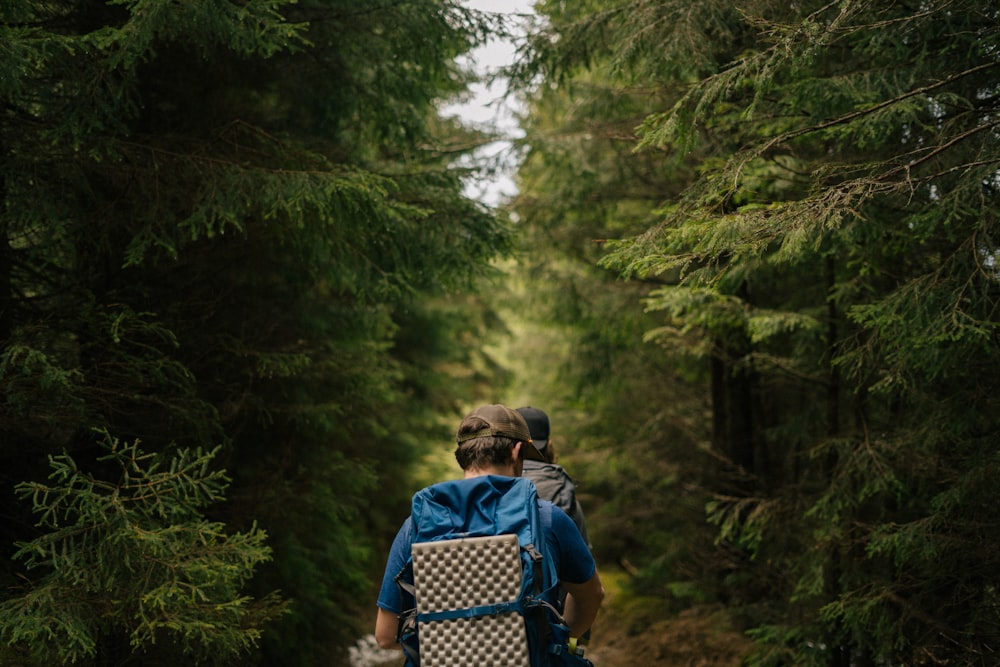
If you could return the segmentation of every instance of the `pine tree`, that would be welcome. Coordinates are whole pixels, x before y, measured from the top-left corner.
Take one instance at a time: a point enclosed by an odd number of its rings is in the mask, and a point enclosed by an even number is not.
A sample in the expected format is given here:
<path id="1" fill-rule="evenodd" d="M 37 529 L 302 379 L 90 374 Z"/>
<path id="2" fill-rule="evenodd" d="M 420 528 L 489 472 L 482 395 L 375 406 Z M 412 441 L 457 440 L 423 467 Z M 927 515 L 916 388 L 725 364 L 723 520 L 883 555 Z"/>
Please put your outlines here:
<path id="1" fill-rule="evenodd" d="M 242 534 L 265 529 L 274 554 L 245 585 L 245 592 L 261 599 L 279 588 L 292 610 L 263 634 L 258 660 L 289 664 L 335 664 L 359 628 L 360 609 L 369 609 L 372 548 L 406 490 L 374 494 L 377 481 L 398 480 L 423 443 L 430 409 L 454 408 L 463 384 L 447 385 L 449 363 L 467 355 L 457 346 L 401 350 L 401 328 L 423 317 L 447 332 L 475 332 L 468 322 L 456 322 L 434 301 L 447 291 L 464 292 L 512 247 L 510 226 L 487 209 L 465 198 L 447 141 L 461 132 L 436 117 L 436 102 L 461 91 L 469 81 L 454 58 L 486 39 L 495 20 L 441 0 L 384 3 L 331 0 L 210 2 L 76 0 L 68 3 L 0 2 L 0 97 L 0 197 L 0 474 L 5 487 L 44 475 L 48 456 L 69 455 L 82 468 L 103 454 L 91 437 L 94 428 L 163 457 L 180 450 L 218 451 L 214 461 L 233 477 L 226 500 L 205 509 L 207 514 Z M 40 537 L 22 500 L 2 497 L 4 548 Z M 407 392 L 419 383 L 448 387 L 431 406 L 409 403 Z M 23 574 L 13 562 L 3 570 L 4 591 Z M 149 664 L 170 659 L 159 644 L 144 653 Z M 127 636 L 105 652 L 123 660 L 129 652 Z"/>
<path id="2" fill-rule="evenodd" d="M 20 545 L 14 558 L 25 562 L 32 577 L 30 591 L 0 603 L 0 636 L 7 645 L 25 649 L 9 652 L 7 660 L 19 662 L 27 656 L 41 664 L 64 664 L 95 658 L 100 662 L 122 659 L 106 653 L 115 650 L 114 636 L 125 636 L 134 651 L 145 651 L 158 643 L 179 660 L 203 661 L 210 657 L 240 657 L 257 644 L 263 625 L 284 610 L 275 595 L 255 601 L 239 592 L 257 566 L 271 557 L 264 532 L 255 527 L 246 533 L 227 533 L 223 524 L 205 519 L 203 509 L 222 500 L 228 482 L 223 471 L 212 469 L 213 452 L 181 449 L 170 459 L 143 451 L 137 442 L 125 444 L 104 434 L 100 444 L 108 452 L 97 460 L 114 475 L 109 480 L 81 470 L 71 455 L 52 456 L 50 482 L 23 482 L 16 487 L 19 497 L 31 500 L 43 534 Z"/>
<path id="3" fill-rule="evenodd" d="M 665 320 L 649 337 L 673 349 L 701 354 L 713 368 L 714 453 L 730 464 L 736 486 L 716 475 L 709 517 L 718 527 L 718 540 L 741 556 L 727 580 L 728 603 L 752 625 L 762 647 L 754 665 L 989 664 L 997 627 L 991 585 L 982 575 L 995 567 L 983 481 L 995 475 L 996 387 L 979 369 L 997 356 L 995 246 L 997 145 L 995 123 L 997 9 L 984 2 L 874 3 L 744 3 L 737 14 L 729 3 L 638 2 L 542 4 L 557 20 L 550 29 L 560 37 L 537 40 L 535 65 L 552 67 L 541 81 L 572 91 L 582 68 L 617 67 L 623 90 L 642 81 L 669 103 L 644 117 L 633 146 L 674 166 L 661 186 L 665 195 L 641 233 L 623 235 L 601 262 L 626 276 L 666 282 L 644 304 Z"/>

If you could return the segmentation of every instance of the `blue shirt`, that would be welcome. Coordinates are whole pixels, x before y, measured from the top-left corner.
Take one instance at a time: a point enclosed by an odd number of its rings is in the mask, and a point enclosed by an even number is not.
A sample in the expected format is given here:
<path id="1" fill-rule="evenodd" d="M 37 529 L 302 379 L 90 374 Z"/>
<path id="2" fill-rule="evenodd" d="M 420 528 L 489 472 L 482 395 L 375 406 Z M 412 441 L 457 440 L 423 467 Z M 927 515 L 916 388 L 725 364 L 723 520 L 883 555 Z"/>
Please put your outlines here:
<path id="1" fill-rule="evenodd" d="M 551 512 L 552 517 L 551 528 L 545 531 L 546 545 L 555 562 L 556 570 L 560 581 L 577 584 L 581 584 L 590 580 L 596 572 L 596 564 L 590 551 L 575 524 L 566 513 L 548 501 L 538 500 L 540 507 L 544 505 L 552 505 Z M 409 558 L 412 538 L 412 519 L 408 516 L 397 533 L 389 553 L 381 587 L 377 602 L 378 607 L 397 614 L 404 610 L 400 590 L 394 579 L 404 566 Z"/>

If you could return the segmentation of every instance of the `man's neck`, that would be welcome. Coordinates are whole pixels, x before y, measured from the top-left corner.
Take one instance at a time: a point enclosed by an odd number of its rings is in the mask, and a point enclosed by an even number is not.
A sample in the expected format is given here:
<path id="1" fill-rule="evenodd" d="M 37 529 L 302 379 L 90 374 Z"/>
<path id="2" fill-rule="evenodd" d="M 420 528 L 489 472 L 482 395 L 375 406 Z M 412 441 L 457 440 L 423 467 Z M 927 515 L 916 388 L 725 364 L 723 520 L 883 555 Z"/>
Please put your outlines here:
<path id="1" fill-rule="evenodd" d="M 486 468 L 468 469 L 464 471 L 464 477 L 467 479 L 489 475 L 496 475 L 512 477 L 518 476 L 512 466 L 499 467 L 497 466 L 493 466 Z"/>

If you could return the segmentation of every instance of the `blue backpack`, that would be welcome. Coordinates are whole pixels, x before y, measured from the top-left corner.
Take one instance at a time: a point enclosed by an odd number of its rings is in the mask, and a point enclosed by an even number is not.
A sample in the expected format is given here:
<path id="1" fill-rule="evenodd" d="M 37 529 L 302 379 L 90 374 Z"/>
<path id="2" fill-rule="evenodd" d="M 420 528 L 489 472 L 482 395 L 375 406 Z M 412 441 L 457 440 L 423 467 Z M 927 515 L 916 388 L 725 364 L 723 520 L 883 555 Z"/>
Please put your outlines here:
<path id="1" fill-rule="evenodd" d="M 435 484 L 414 494 L 411 507 L 412 535 L 411 556 L 395 579 L 403 594 L 404 608 L 409 600 L 413 607 L 401 613 L 397 639 L 405 650 L 407 667 L 420 667 L 419 631 L 436 632 L 442 625 L 464 623 L 458 643 L 474 641 L 473 651 L 493 650 L 483 646 L 491 641 L 498 644 L 497 651 L 513 651 L 517 643 L 526 643 L 527 655 L 519 659 L 533 667 L 587 666 L 591 663 L 568 649 L 569 630 L 555 606 L 558 594 L 558 581 L 554 559 L 550 556 L 545 536 L 551 525 L 552 503 L 538 501 L 535 486 L 529 479 L 490 475 Z M 517 664 L 510 656 L 468 655 L 469 648 L 456 647 L 456 655 L 428 657 L 425 662 L 455 667 L 464 664 Z M 460 577 L 433 585 L 440 590 L 423 593 L 415 583 L 415 558 L 418 584 L 433 569 L 461 568 Z M 473 597 L 495 580 L 507 588 L 507 594 L 483 603 Z M 517 636 L 512 642 L 506 635 L 495 639 L 489 634 L 499 632 L 487 624 L 499 619 L 516 624 Z M 502 561 L 520 570 L 509 577 L 502 564 L 493 565 L 491 550 L 507 549 Z M 471 586 L 478 592 L 471 598 L 449 589 Z M 462 560 L 447 562 L 449 551 Z M 428 605 L 429 596 L 437 599 Z"/>

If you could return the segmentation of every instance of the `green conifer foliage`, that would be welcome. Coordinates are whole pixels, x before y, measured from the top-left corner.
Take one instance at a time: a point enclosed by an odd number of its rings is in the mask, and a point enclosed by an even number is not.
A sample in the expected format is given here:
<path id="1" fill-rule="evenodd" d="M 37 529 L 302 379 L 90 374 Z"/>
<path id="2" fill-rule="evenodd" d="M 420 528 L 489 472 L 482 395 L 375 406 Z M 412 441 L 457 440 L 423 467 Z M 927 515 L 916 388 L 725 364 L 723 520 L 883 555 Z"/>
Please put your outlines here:
<path id="1" fill-rule="evenodd" d="M 279 588 L 292 609 L 264 632 L 255 660 L 285 665 L 335 664 L 346 656 L 342 647 L 367 628 L 374 546 L 403 509 L 403 470 L 424 445 L 429 410 L 455 411 L 462 382 L 448 383 L 469 355 L 457 345 L 403 349 L 401 328 L 424 318 L 448 340 L 479 336 L 473 324 L 450 317 L 433 299 L 470 288 L 511 246 L 511 228 L 492 212 L 462 196 L 461 173 L 450 165 L 460 152 L 443 149 L 456 129 L 437 117 L 435 103 L 462 90 L 469 79 L 454 58 L 485 40 L 496 21 L 449 1 L 267 0 L 78 0 L 59 2 L 0 2 L 0 398 L 0 487 L 43 476 L 48 457 L 67 454 L 83 468 L 101 454 L 92 441 L 93 428 L 162 456 L 180 449 L 219 450 L 214 461 L 233 477 L 226 499 L 208 510 L 235 531 L 267 530 L 273 554 L 245 584 L 245 594 L 261 599 Z M 38 537 L 27 504 L 0 490 L 1 551 Z M 19 581 L 21 563 L 3 559 L 1 596 Z M 431 408 L 407 399 L 414 387 L 436 387 Z M 143 646 L 143 660 L 170 662 L 171 653 L 160 644 Z M 129 658 L 129 642 L 117 636 L 118 649 L 109 663 Z"/>
<path id="2" fill-rule="evenodd" d="M 206 519 L 203 510 L 222 500 L 228 481 L 223 472 L 211 466 L 214 452 L 180 449 L 170 458 L 142 451 L 138 442 L 125 444 L 105 434 L 101 446 L 107 453 L 97 459 L 112 477 L 107 480 L 80 469 L 71 455 L 51 456 L 49 482 L 24 482 L 17 485 L 17 496 L 31 501 L 42 535 L 20 544 L 14 558 L 27 564 L 31 589 L 0 603 L 0 635 L 6 644 L 15 648 L 6 654 L 11 661 L 18 655 L 34 664 L 73 663 L 94 657 L 107 660 L 108 637 L 125 636 L 134 651 L 143 651 L 158 642 L 178 650 L 178 659 L 201 662 L 210 656 L 242 656 L 258 642 L 263 624 L 283 611 L 283 605 L 273 595 L 257 601 L 239 592 L 258 566 L 272 557 L 264 532 L 255 526 L 245 533 L 227 533 L 224 524 Z"/>
<path id="3" fill-rule="evenodd" d="M 670 351 L 700 356 L 711 373 L 712 435 L 710 453 L 722 463 L 707 481 L 714 496 L 707 510 L 728 558 L 719 569 L 721 599 L 742 616 L 761 644 L 753 665 L 992 664 L 998 626 L 992 579 L 984 573 L 996 569 L 995 522 L 983 513 L 992 500 L 982 480 L 996 477 L 997 389 L 993 374 L 981 371 L 997 362 L 996 188 L 1000 148 L 996 133 L 998 8 L 973 0 L 912 3 L 858 1 L 834 3 L 541 2 L 539 8 L 554 20 L 539 36 L 525 70 L 542 100 L 556 88 L 569 108 L 592 104 L 594 127 L 608 117 L 586 86 L 595 73 L 607 73 L 605 99 L 645 88 L 664 103 L 644 116 L 626 150 L 661 159 L 661 196 L 639 233 L 627 232 L 610 244 L 601 264 L 631 278 L 663 282 L 642 304 L 663 320 L 648 336 Z M 572 182 L 573 177 L 527 163 L 533 182 Z"/>

